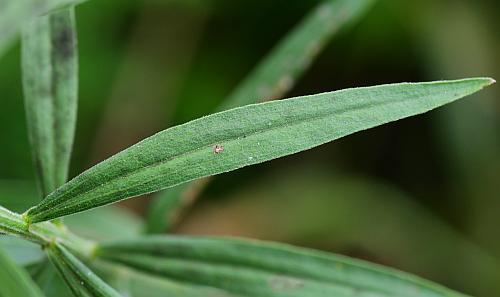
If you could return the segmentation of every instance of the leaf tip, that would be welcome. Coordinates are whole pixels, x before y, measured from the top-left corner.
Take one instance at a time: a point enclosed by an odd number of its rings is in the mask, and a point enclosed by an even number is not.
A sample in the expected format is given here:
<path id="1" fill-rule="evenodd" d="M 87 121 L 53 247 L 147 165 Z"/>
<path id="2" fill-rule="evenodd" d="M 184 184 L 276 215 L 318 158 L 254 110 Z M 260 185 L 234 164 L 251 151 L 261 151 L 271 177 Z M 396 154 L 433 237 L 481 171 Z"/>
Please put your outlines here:
<path id="1" fill-rule="evenodd" d="M 492 78 L 488 77 L 475 77 L 477 78 L 472 78 L 469 80 L 475 81 L 477 90 L 478 91 L 484 88 L 496 83 L 496 80 Z"/>
<path id="2" fill-rule="evenodd" d="M 486 87 L 496 83 L 496 80 L 492 78 L 488 77 L 480 77 L 482 78 L 477 78 L 478 81 L 479 79 L 482 83 L 483 87 Z"/>

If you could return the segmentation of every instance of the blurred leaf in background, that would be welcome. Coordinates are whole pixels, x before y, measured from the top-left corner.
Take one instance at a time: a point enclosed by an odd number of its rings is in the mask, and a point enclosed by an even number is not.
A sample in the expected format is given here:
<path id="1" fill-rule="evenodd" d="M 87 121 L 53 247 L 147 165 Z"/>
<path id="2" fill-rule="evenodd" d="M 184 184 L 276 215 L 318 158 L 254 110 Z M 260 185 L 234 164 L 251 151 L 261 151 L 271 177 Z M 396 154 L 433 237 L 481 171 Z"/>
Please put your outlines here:
<path id="1" fill-rule="evenodd" d="M 499 293 L 500 261 L 477 246 L 460 233 L 410 198 L 395 186 L 383 181 L 338 173 L 332 174 L 325 168 L 305 164 L 287 172 L 285 179 L 279 171 L 258 178 L 250 185 L 219 198 L 217 202 L 203 202 L 186 220 L 177 232 L 199 235 L 238 236 L 293 243 L 300 246 L 316 247 L 363 258 L 412 272 L 479 296 Z M 463 277 L 465 270 L 468 277 Z"/>
<path id="2" fill-rule="evenodd" d="M 5 297 L 15 296 L 38 297 L 42 297 L 43 295 L 40 290 L 32 280 L 27 272 L 21 267 L 16 264 L 12 260 L 5 252 L 1 246 L 0 249 L 0 281 L 2 282 L 2 286 L 0 286 L 0 296 Z"/>

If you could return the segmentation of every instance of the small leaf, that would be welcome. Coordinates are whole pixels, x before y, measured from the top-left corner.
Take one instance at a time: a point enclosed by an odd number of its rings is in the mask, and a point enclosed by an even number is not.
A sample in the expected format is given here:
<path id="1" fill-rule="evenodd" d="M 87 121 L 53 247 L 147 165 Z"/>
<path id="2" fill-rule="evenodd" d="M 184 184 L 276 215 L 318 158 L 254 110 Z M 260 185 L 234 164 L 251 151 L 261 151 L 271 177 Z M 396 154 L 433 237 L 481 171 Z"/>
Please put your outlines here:
<path id="1" fill-rule="evenodd" d="M 495 82 L 487 77 L 460 80 L 423 83 L 403 83 L 350 89 L 246 106 L 210 115 L 160 132 L 148 138 L 91 168 L 56 190 L 37 206 L 27 212 L 27 219 L 37 223 L 111 203 L 127 198 L 159 190 L 201 177 L 222 173 L 299 152 L 365 129 L 428 111 L 473 93 Z M 224 149 L 216 152 L 217 145 Z"/>
<path id="2" fill-rule="evenodd" d="M 25 29 L 22 40 L 22 55 L 23 83 L 29 134 L 37 177 L 44 197 L 65 182 L 67 177 L 76 121 L 77 97 L 77 86 L 78 82 L 75 22 L 74 8 L 72 7 L 38 18 Z"/>
<path id="3" fill-rule="evenodd" d="M 54 10 L 68 5 L 81 3 L 86 0 L 42 0 L 44 1 L 36 0 L 2 0 L 0 7 L 0 57 L 4 53 L 5 49 L 9 46 L 14 38 L 30 20 L 34 19 L 38 16 L 48 13 Z"/>
<path id="4" fill-rule="evenodd" d="M 104 282 L 87 267 L 61 245 L 54 243 L 46 249 L 50 260 L 55 266 L 70 288 L 75 296 L 110 297 L 120 297 L 120 295 L 112 288 Z"/>
<path id="5" fill-rule="evenodd" d="M 342 256 L 278 244 L 230 239 L 171 236 L 152 236 L 132 240 L 104 243 L 97 251 L 98 257 L 134 268 L 138 270 L 195 285 L 204 285 L 226 290 L 239 296 L 265 297 L 306 296 L 314 297 L 335 296 L 341 297 L 356 296 L 384 297 L 389 296 L 422 297 L 458 297 L 463 295 L 433 283 L 399 271 Z"/>
<path id="6" fill-rule="evenodd" d="M 13 260 L 8 257 L 4 250 L 0 246 L 0 297 L 12 297 L 16 296 L 23 297 L 42 297 L 43 295 L 39 288 L 35 284 L 31 279 L 27 272 L 22 268 L 16 265 Z"/>
<path id="7" fill-rule="evenodd" d="M 293 87 L 294 83 L 309 67 L 319 53 L 338 31 L 357 20 L 372 4 L 374 0 L 326 0 L 317 5 L 257 66 L 238 86 L 221 105 L 217 110 L 222 110 L 257 102 L 260 99 L 280 99 Z M 156 195 L 149 207 L 146 233 L 161 233 L 168 231 L 185 210 L 209 181 L 201 179 L 185 185 L 164 190 Z"/>

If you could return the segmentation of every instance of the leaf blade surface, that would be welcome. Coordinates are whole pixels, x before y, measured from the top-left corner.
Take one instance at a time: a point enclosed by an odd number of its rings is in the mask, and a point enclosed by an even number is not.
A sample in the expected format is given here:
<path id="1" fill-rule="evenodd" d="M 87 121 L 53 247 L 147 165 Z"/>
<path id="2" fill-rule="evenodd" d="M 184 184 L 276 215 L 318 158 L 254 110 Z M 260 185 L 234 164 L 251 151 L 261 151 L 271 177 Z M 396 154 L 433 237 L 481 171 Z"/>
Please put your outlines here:
<path id="1" fill-rule="evenodd" d="M 188 181 L 233 170 L 306 150 L 356 132 L 425 112 L 473 93 L 494 82 L 488 78 L 473 78 L 459 80 L 422 83 L 404 83 L 349 89 L 245 106 L 214 114 L 159 132 L 93 167 L 56 190 L 37 206 L 27 211 L 27 218 L 33 222 L 39 222 L 86 210 L 135 196 L 164 189 Z"/>
<path id="2" fill-rule="evenodd" d="M 342 297 L 363 296 L 380 297 L 391 296 L 420 297 L 461 297 L 465 296 L 441 286 L 406 273 L 342 256 L 280 244 L 224 238 L 169 236 L 150 236 L 133 240 L 103 243 L 97 251 L 98 257 L 134 268 L 141 271 L 176 280 L 199 285 L 212 286 L 242 296 L 265 296 L 269 297 L 306 296 L 337 296 Z"/>
<path id="3" fill-rule="evenodd" d="M 67 178 L 76 122 L 77 99 L 78 95 L 78 70 L 74 6 L 38 18 L 26 27 L 23 34 L 22 45 L 23 86 L 29 135 L 37 180 L 40 186 L 43 198 L 55 189 L 65 183 Z"/>

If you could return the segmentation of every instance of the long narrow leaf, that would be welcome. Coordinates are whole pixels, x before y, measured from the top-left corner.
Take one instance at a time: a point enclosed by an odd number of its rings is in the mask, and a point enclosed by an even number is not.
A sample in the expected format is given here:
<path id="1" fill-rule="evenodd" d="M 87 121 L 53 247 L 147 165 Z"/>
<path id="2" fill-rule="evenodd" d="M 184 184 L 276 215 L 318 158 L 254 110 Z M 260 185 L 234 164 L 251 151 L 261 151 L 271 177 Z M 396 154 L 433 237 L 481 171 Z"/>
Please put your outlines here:
<path id="1" fill-rule="evenodd" d="M 346 257 L 278 244 L 230 239 L 168 236 L 154 236 L 104 244 L 98 250 L 98 257 L 126 265 L 142 271 L 193 284 L 212 286 L 243 296 L 262 297 L 308 296 L 312 297 L 335 296 L 339 297 L 366 296 L 374 297 L 391 296 L 420 297 L 450 297 L 463 295 L 417 277 L 398 271 Z"/>
<path id="2" fill-rule="evenodd" d="M 40 290 L 31 279 L 28 273 L 20 267 L 15 264 L 7 255 L 0 246 L 0 297 L 11 297 L 15 296 L 32 297 L 42 297 L 43 295 Z"/>
<path id="3" fill-rule="evenodd" d="M 80 297 L 92 296 L 93 297 L 119 297 L 120 295 L 112 288 L 103 281 L 73 255 L 62 246 L 58 244 L 54 244 L 47 248 L 47 251 L 49 258 L 63 277 L 75 296 Z"/>
<path id="4" fill-rule="evenodd" d="M 55 218 L 118 201 L 127 198 L 173 186 L 193 179 L 225 172 L 299 152 L 365 129 L 428 111 L 473 93 L 494 82 L 491 78 L 475 78 L 459 80 L 422 83 L 405 83 L 350 89 L 246 106 L 208 116 L 159 132 L 86 171 L 52 193 L 37 206 L 27 212 L 26 218 L 32 222 L 38 222 Z"/>
<path id="5" fill-rule="evenodd" d="M 327 0 L 322 2 L 317 6 L 276 46 L 240 84 L 221 105 L 217 110 L 222 110 L 253 103 L 257 103 L 260 100 L 279 99 L 293 87 L 295 81 L 303 74 L 332 37 L 340 30 L 356 21 L 372 4 L 375 0 Z M 196 197 L 201 190 L 208 182 L 204 180 L 197 180 L 180 188 L 174 187 L 158 193 L 153 199 L 148 216 L 147 233 L 160 233 L 169 229 Z"/>
<path id="6" fill-rule="evenodd" d="M 336 250 L 361 251 L 372 259 L 383 259 L 384 263 L 438 280 L 475 296 L 500 296 L 500 262 L 492 254 L 476 245 L 423 206 L 386 180 L 382 181 L 345 174 L 331 174 L 331 165 L 319 166 L 310 164 L 296 165 L 284 175 L 268 174 L 259 175 L 259 179 L 237 190 L 232 190 L 229 195 L 218 196 L 216 201 L 210 200 L 210 207 L 200 206 L 177 231 L 190 234 L 230 234 L 236 236 L 261 238 L 324 247 L 332 247 Z M 237 228 L 221 228 L 221 226 L 237 226 Z"/>
<path id="7" fill-rule="evenodd" d="M 32 148 L 36 174 L 44 197 L 66 181 L 67 177 L 76 121 L 77 95 L 77 63 L 76 40 L 74 8 L 70 7 L 39 18 L 29 25 L 24 32 L 22 42 L 22 60 L 25 103 L 30 140 Z"/>
<path id="8" fill-rule="evenodd" d="M 260 100 L 278 99 L 291 89 L 300 75 L 304 72 L 322 50 L 333 35 L 346 26 L 354 22 L 373 4 L 374 0 L 326 0 L 321 3 L 288 35 L 278 45 L 252 72 L 222 104 L 218 110 L 223 110 L 254 103 Z"/>
<path id="9" fill-rule="evenodd" d="M 2 0 L 0 3 L 0 57 L 4 53 L 5 49 L 9 46 L 14 38 L 28 22 L 36 17 L 67 5 L 77 4 L 86 0 Z"/>

